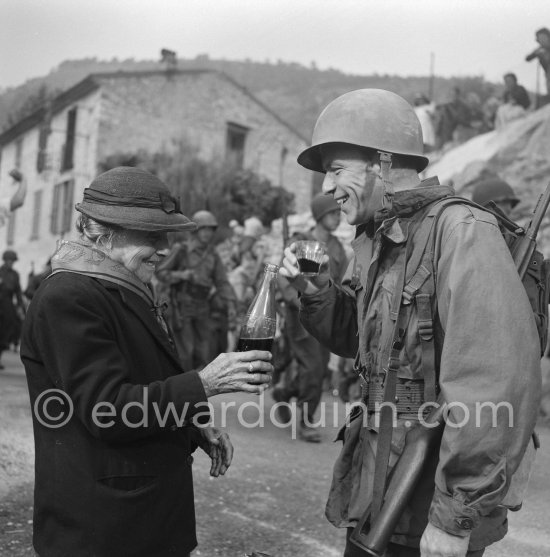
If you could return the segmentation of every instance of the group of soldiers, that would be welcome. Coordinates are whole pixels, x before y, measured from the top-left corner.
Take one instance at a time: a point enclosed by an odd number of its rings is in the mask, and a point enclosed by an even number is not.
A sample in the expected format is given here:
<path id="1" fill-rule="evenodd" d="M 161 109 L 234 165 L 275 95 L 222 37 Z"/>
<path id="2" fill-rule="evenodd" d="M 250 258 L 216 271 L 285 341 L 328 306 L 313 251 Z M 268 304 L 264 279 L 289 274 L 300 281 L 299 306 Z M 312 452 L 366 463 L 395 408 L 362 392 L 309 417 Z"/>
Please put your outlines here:
<path id="1" fill-rule="evenodd" d="M 261 237 L 263 226 L 253 217 L 245 222 L 245 227 L 231 221 L 232 236 L 217 246 L 214 241 L 219 224 L 215 215 L 206 210 L 200 210 L 191 217 L 198 227 L 193 233 L 173 234 L 170 250 L 157 268 L 156 277 L 157 299 L 166 301 L 166 316 L 184 369 L 198 369 L 213 359 L 217 354 L 235 349 L 242 320 L 260 282 L 266 255 L 266 249 Z M 297 293 L 283 277 L 278 277 L 277 303 L 280 324 L 274 348 L 274 360 L 276 371 L 273 399 L 279 402 L 289 402 L 295 398 L 301 415 L 299 434 L 303 441 L 318 442 L 322 439 L 312 424 L 324 388 L 340 395 L 343 400 L 350 400 L 349 388 L 357 381 L 353 374 L 350 360 L 333 358 L 330 367 L 331 353 L 306 332 L 299 322 Z M 340 223 L 340 207 L 331 197 L 320 194 L 312 199 L 311 211 L 315 224 L 311 229 L 293 233 L 289 243 L 299 239 L 314 239 L 325 244 L 332 279 L 340 285 L 348 265 L 348 257 L 343 246 L 334 234 Z M 290 415 L 281 410 L 280 418 L 283 424 L 290 420 Z"/>

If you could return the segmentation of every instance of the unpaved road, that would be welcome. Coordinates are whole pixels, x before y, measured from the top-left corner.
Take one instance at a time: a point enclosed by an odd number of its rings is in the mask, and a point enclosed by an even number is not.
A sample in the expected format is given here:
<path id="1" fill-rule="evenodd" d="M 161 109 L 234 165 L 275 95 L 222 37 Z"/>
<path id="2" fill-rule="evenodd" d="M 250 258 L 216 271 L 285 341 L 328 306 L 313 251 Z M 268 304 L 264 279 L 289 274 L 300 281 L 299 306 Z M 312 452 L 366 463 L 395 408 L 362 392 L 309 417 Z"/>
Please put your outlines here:
<path id="1" fill-rule="evenodd" d="M 279 429 L 267 420 L 264 428 L 249 428 L 238 424 L 238 411 L 249 425 L 256 421 L 260 412 L 251 406 L 259 402 L 258 397 L 239 395 L 214 398 L 216 419 L 221 421 L 222 405 L 236 400 L 237 406 L 226 408 L 228 426 L 236 451 L 233 464 L 225 478 L 212 479 L 208 476 L 209 460 L 201 451 L 196 453 L 194 467 L 199 546 L 192 556 L 242 557 L 253 550 L 266 552 L 276 557 L 336 557 L 342 554 L 343 533 L 333 528 L 323 517 L 324 504 L 330 480 L 332 464 L 338 452 L 338 445 L 332 442 L 338 425 L 343 423 L 345 408 L 329 395 L 325 395 L 327 427 L 323 431 L 323 443 L 316 445 L 293 440 L 289 429 Z M 32 429 L 23 371 L 15 355 L 6 354 L 7 367 L 0 375 L 0 557 L 34 556 L 31 545 L 32 527 Z M 510 533 L 506 539 L 486 552 L 487 557 L 550 557 L 550 533 L 548 525 L 550 510 L 550 430 L 542 426 L 540 430 L 542 445 L 531 481 L 527 500 L 521 512 L 510 514 Z M 272 401 L 267 395 L 263 414 L 268 416 Z"/>

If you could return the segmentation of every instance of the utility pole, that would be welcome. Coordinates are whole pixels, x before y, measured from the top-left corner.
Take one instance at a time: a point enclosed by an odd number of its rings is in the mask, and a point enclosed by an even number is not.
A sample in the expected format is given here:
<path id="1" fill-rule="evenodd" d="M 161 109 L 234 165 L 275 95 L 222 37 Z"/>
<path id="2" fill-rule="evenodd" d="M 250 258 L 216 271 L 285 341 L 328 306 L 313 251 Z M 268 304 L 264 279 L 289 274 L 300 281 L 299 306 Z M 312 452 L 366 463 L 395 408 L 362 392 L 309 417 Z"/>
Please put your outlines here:
<path id="1" fill-rule="evenodd" d="M 432 51 L 430 54 L 430 68 L 429 89 L 429 98 L 430 102 L 433 102 L 434 90 L 434 73 L 435 59 L 435 55 Z"/>

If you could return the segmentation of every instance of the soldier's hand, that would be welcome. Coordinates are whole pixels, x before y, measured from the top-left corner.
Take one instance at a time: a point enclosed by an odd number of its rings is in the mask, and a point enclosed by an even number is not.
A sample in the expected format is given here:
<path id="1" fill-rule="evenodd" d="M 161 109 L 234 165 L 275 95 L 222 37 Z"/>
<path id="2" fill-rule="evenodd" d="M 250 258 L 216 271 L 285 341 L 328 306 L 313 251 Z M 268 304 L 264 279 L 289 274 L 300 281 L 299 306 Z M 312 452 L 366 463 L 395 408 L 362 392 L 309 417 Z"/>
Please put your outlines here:
<path id="1" fill-rule="evenodd" d="M 273 367 L 270 362 L 272 357 L 271 352 L 256 350 L 244 352 L 235 352 L 221 354 L 199 372 L 207 397 L 216 394 L 241 391 L 260 394 L 270 385 Z"/>
<path id="2" fill-rule="evenodd" d="M 421 539 L 420 545 L 421 557 L 465 557 L 468 550 L 469 540 L 470 536 L 462 537 L 452 535 L 438 528 L 429 522 Z"/>
<path id="3" fill-rule="evenodd" d="M 298 263 L 295 254 L 296 247 L 295 243 L 291 243 L 284 251 L 284 255 L 281 267 L 279 273 L 283 276 L 288 279 L 291 284 L 299 291 L 306 294 L 312 294 L 325 287 L 328 283 L 330 279 L 329 270 L 329 259 L 328 255 L 324 255 L 322 260 L 319 275 L 306 278 L 300 274 Z"/>

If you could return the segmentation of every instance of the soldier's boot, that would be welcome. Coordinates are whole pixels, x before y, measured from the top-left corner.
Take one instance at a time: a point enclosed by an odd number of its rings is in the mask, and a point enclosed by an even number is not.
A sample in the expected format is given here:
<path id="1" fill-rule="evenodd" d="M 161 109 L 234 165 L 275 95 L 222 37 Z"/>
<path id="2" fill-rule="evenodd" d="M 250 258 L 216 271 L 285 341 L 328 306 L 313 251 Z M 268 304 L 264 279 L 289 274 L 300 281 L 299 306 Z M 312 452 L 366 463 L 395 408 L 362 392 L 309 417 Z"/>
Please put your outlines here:
<path id="1" fill-rule="evenodd" d="M 275 410 L 277 420 L 280 425 L 289 425 L 292 420 L 292 416 L 291 411 L 288 405 L 290 397 L 283 387 L 275 386 L 272 391 L 272 397 L 276 404 L 276 412 Z"/>
<path id="2" fill-rule="evenodd" d="M 322 439 L 321 435 L 318 429 L 302 423 L 299 428 L 298 435 L 299 439 L 308 442 L 317 443 L 321 443 Z"/>

